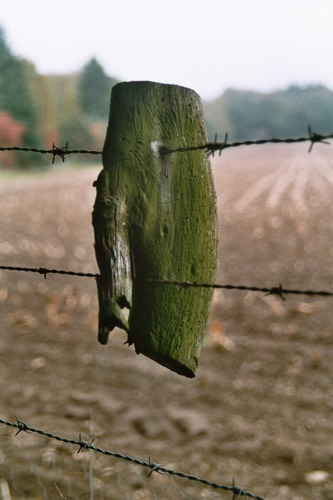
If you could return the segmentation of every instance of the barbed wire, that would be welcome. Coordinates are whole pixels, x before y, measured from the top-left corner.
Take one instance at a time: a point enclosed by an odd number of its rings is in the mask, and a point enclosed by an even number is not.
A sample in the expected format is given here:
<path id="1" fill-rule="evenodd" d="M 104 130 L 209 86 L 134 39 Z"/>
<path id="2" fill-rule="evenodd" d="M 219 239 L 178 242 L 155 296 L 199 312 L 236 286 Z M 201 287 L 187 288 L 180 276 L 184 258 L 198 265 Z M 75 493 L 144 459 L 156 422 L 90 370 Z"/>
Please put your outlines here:
<path id="1" fill-rule="evenodd" d="M 264 287 L 240 285 L 226 284 L 213 284 L 196 282 L 172 280 L 152 279 L 141 280 L 156 284 L 177 285 L 186 288 L 190 287 L 199 288 L 207 288 L 220 289 L 244 291 L 261 292 L 267 295 L 278 295 L 283 300 L 285 300 L 284 294 L 289 294 L 313 296 L 333 297 L 333 292 L 327 291 L 304 290 L 294 289 L 284 289 L 281 283 L 277 286 L 273 287 Z"/>
<path id="2" fill-rule="evenodd" d="M 279 144 L 283 143 L 290 144 L 306 142 L 310 142 L 310 146 L 308 152 L 311 152 L 315 143 L 330 144 L 327 140 L 333 138 L 333 133 L 325 135 L 319 134 L 312 131 L 310 126 L 308 126 L 308 136 L 295 138 L 276 138 L 253 140 L 238 141 L 230 143 L 227 142 L 229 134 L 225 134 L 225 140 L 222 142 L 218 142 L 216 133 L 214 141 L 200 145 L 196 145 L 171 149 L 163 145 L 160 146 L 159 153 L 163 155 L 180 152 L 186 152 L 199 150 L 203 150 L 210 156 L 218 152 L 220 156 L 225 149 L 245 146 L 271 144 Z M 83 154 L 102 155 L 103 151 L 80 149 L 68 149 L 68 141 L 65 146 L 57 146 L 53 143 L 52 149 L 41 149 L 33 147 L 21 147 L 17 146 L 5 147 L 0 147 L 0 152 L 8 151 L 31 152 L 46 154 L 50 154 L 53 156 L 52 165 L 58 155 L 64 163 L 65 156 L 72 154 Z"/>
<path id="3" fill-rule="evenodd" d="M 209 486 L 213 488 L 231 492 L 233 493 L 233 499 L 243 496 L 259 500 L 265 500 L 261 496 L 253 494 L 246 489 L 236 486 L 233 479 L 233 484 L 230 486 L 221 484 L 190 474 L 174 470 L 153 462 L 149 456 L 148 461 L 143 461 L 137 458 L 104 449 L 93 445 L 93 439 L 89 442 L 82 439 L 82 434 L 78 434 L 79 438 L 78 440 L 74 439 L 65 438 L 43 430 L 31 427 L 18 419 L 14 423 L 0 418 L 0 424 L 1 424 L 19 429 L 18 430 L 15 435 L 16 437 L 20 432 L 35 433 L 67 444 L 71 444 L 78 447 L 78 453 L 89 450 L 119 459 L 127 461 L 146 468 L 150 469 L 148 476 L 149 478 L 153 472 L 172 475 Z"/>
<path id="4" fill-rule="evenodd" d="M 215 152 L 218 152 L 220 156 L 225 149 L 245 146 L 271 144 L 279 144 L 283 143 L 290 144 L 306 142 L 311 142 L 308 152 L 310 153 L 315 143 L 330 144 L 327 139 L 333 139 L 333 133 L 326 135 L 319 134 L 312 131 L 310 126 L 308 126 L 308 137 L 290 138 L 276 138 L 255 140 L 237 141 L 239 142 L 228 143 L 228 134 L 225 134 L 225 138 L 224 142 L 217 142 L 217 134 L 215 134 L 215 138 L 213 142 L 209 142 L 202 145 L 193 146 L 170 149 L 162 145 L 159 149 L 160 154 L 170 154 L 178 152 L 186 152 L 198 150 L 204 150 L 210 157 L 210 155 L 214 156 Z"/>
<path id="5" fill-rule="evenodd" d="M 61 158 L 64 163 L 65 159 L 65 156 L 72 154 L 84 154 L 101 155 L 102 151 L 91 150 L 81 149 L 76 149 L 68 150 L 68 140 L 65 146 L 58 147 L 53 142 L 53 148 L 48 150 L 30 147 L 20 147 L 16 146 L 10 147 L 0 147 L 0 152 L 8 151 L 31 152 L 39 153 L 44 154 L 50 154 L 53 156 L 52 163 L 53 164 L 57 155 Z"/>
<path id="6" fill-rule="evenodd" d="M 48 274 L 53 274 L 68 275 L 81 277 L 94 278 L 98 278 L 100 274 L 70 271 L 54 269 L 48 269 L 43 267 L 35 268 L 25 267 L 0 265 L 0 270 L 14 271 L 25 272 L 38 273 L 44 276 L 45 280 Z"/>
<path id="7" fill-rule="evenodd" d="M 277 286 L 269 287 L 261 287 L 249 285 L 243 285 L 208 283 L 175 280 L 143 278 L 134 278 L 136 280 L 158 285 L 174 285 L 186 288 L 207 288 L 231 290 L 261 292 L 267 295 L 278 295 L 283 300 L 285 300 L 284 295 L 290 294 L 297 295 L 333 297 L 333 292 L 325 290 L 311 290 L 289 289 L 283 287 L 281 283 Z M 100 275 L 98 274 L 52 269 L 48 269 L 43 267 L 35 268 L 0 265 L 0 270 L 37 273 L 43 275 L 46 280 L 47 274 L 56 274 L 99 279 Z"/>

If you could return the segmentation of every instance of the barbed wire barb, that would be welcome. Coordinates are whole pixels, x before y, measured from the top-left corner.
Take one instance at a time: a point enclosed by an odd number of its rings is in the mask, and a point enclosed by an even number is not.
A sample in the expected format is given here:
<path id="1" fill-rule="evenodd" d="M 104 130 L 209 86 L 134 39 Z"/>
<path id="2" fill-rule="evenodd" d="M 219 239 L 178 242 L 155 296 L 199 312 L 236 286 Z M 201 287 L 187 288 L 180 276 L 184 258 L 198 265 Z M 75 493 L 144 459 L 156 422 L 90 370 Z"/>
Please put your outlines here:
<path id="1" fill-rule="evenodd" d="M 161 466 L 160 464 L 157 464 L 151 461 L 151 457 L 149 455 L 148 459 L 148 463 L 151 469 L 148 475 L 148 479 L 152 474 L 154 472 L 156 472 L 160 474 L 162 474 L 164 473 L 160 470 Z"/>
<path id="2" fill-rule="evenodd" d="M 286 300 L 284 296 L 283 295 L 284 290 L 283 289 L 281 282 L 278 287 L 273 287 L 270 291 L 266 293 L 266 296 L 271 295 L 278 295 L 281 299 L 281 300 L 285 301 Z"/>
<path id="3" fill-rule="evenodd" d="M 60 147 L 60 148 L 54 145 L 56 144 L 53 143 L 52 151 L 53 149 L 53 156 L 52 163 L 53 165 L 56 157 L 56 156 L 60 156 L 63 162 L 65 162 L 65 155 L 67 154 L 68 148 L 68 141 L 66 142 L 66 146 Z"/>
<path id="4" fill-rule="evenodd" d="M 17 418 L 16 423 L 17 428 L 18 426 L 18 430 L 15 434 L 16 437 L 22 431 L 29 433 L 29 429 L 27 428 L 26 424 L 21 421 Z"/>
<path id="5" fill-rule="evenodd" d="M 311 143 L 309 148 L 308 153 L 310 153 L 311 152 L 313 147 L 316 142 L 319 142 L 323 144 L 330 145 L 330 142 L 323 140 L 328 137 L 325 137 L 319 134 L 315 133 L 312 132 L 311 127 L 312 126 L 308 125 L 308 129 L 309 139 Z"/>
<path id="6" fill-rule="evenodd" d="M 78 445 L 79 443 L 79 448 L 77 452 L 77 454 L 78 454 L 83 451 L 90 448 L 91 449 L 94 439 L 93 438 L 90 442 L 82 440 L 81 434 L 79 434 L 79 440 Z"/>
<path id="7" fill-rule="evenodd" d="M 227 143 L 228 137 L 228 133 L 225 134 L 225 139 L 223 143 L 219 143 L 217 140 L 217 138 L 218 136 L 216 132 L 215 135 L 213 143 L 208 143 L 211 144 L 211 150 L 207 150 L 207 154 L 208 156 L 212 156 L 214 157 L 216 151 L 218 151 L 219 155 L 220 157 L 224 148 L 228 147 Z"/>
<path id="8" fill-rule="evenodd" d="M 264 500 L 264 498 L 258 495 L 252 493 L 245 489 L 238 487 L 234 483 L 230 486 L 214 482 L 208 480 L 197 476 L 178 471 L 153 463 L 149 457 L 148 462 L 129 456 L 103 449 L 92 444 L 93 440 L 89 442 L 82 439 L 82 436 L 79 432 L 79 440 L 76 440 L 62 437 L 43 430 L 31 427 L 26 424 L 17 418 L 16 422 L 11 422 L 0 418 L 0 424 L 20 429 L 16 434 L 16 435 L 20 432 L 34 433 L 68 444 L 80 447 L 77 453 L 88 449 L 99 453 L 119 459 L 125 460 L 150 469 L 149 478 L 152 472 L 164 473 L 200 483 L 216 489 L 219 489 L 230 492 L 237 495 L 252 498 L 256 500 Z"/>

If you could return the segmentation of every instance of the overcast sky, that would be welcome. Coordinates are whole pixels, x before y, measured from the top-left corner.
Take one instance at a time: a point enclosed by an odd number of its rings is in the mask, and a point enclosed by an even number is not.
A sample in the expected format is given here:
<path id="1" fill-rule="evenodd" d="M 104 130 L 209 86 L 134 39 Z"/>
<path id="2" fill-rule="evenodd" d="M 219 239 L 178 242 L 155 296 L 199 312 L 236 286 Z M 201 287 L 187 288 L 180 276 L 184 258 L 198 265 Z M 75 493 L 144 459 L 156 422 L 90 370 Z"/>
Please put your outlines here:
<path id="1" fill-rule="evenodd" d="M 107 73 L 121 80 L 150 80 L 159 82 L 180 84 L 195 89 L 205 100 L 219 96 L 228 87 L 253 90 L 268 91 L 285 87 L 290 84 L 312 84 L 321 83 L 333 89 L 332 51 L 333 47 L 333 0 L 85 0 L 11 0 L 5 2 L 0 11 L 0 24 L 5 30 L 8 42 L 14 53 L 32 61 L 40 73 L 65 73 L 80 70 L 93 55 L 100 61 Z"/>

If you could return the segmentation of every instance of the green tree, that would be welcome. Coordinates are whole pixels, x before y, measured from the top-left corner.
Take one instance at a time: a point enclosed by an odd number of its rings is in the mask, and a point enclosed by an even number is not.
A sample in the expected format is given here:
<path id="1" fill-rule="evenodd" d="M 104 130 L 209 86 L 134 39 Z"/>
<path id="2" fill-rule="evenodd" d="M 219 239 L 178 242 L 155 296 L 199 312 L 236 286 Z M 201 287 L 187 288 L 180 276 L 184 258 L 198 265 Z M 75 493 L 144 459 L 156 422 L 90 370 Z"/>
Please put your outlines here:
<path id="1" fill-rule="evenodd" d="M 333 92 L 325 87 L 320 85 L 305 86 L 301 87 L 294 85 L 284 90 L 268 93 L 262 93 L 246 91 L 239 91 L 232 89 L 226 90 L 221 97 L 205 106 L 207 127 L 212 140 L 212 130 L 224 132 L 228 132 L 230 141 L 251 139 L 255 140 L 276 137 L 296 137 L 306 135 L 308 123 L 316 133 L 330 134 L 333 127 Z"/>
<path id="2" fill-rule="evenodd" d="M 91 149 L 93 142 L 93 137 L 89 127 L 87 125 L 83 115 L 74 115 L 71 117 L 69 117 L 60 123 L 59 128 L 59 146 L 64 146 L 68 140 L 70 149 Z M 81 158 L 92 161 L 94 158 L 88 156 Z"/>
<path id="3" fill-rule="evenodd" d="M 84 67 L 80 75 L 79 82 L 80 103 L 83 111 L 93 119 L 107 119 L 109 112 L 110 94 L 112 86 L 117 82 L 115 79 L 110 77 L 105 73 L 103 68 L 95 58 L 92 58 Z"/>
<path id="4" fill-rule="evenodd" d="M 7 43 L 4 30 L 0 26 L 0 111 L 9 113 L 16 121 L 22 125 L 24 131 L 19 146 L 38 147 L 41 145 L 41 138 L 39 133 L 38 114 L 30 91 L 29 78 L 26 68 L 26 62 L 13 55 Z M 15 163 L 21 167 L 25 167 L 35 164 L 40 164 L 42 160 L 41 156 L 33 153 L 17 153 L 15 156 Z"/>

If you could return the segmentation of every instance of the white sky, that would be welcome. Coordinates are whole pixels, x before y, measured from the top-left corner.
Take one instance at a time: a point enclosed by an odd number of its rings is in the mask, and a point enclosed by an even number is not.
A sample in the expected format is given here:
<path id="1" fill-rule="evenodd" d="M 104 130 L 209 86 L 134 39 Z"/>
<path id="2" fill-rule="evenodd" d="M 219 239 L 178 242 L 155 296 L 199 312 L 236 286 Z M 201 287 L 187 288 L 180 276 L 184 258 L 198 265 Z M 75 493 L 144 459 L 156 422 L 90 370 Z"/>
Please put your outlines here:
<path id="1" fill-rule="evenodd" d="M 5 30 L 8 42 L 14 53 L 32 61 L 40 73 L 64 73 L 80 70 L 93 55 L 98 59 L 107 73 L 121 80 L 149 80 L 183 85 L 195 89 L 205 100 L 217 97 L 228 87 L 253 90 L 266 91 L 283 88 L 292 83 L 305 84 L 321 83 L 333 89 L 332 51 L 333 47 L 333 0 L 86 0 L 7 0 L 0 10 L 0 24 Z"/>

